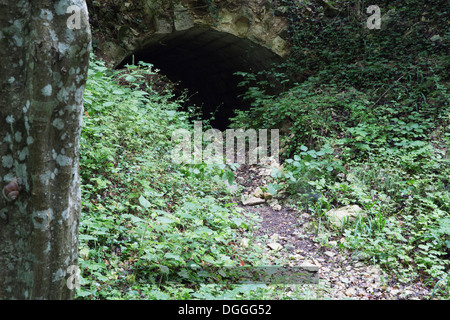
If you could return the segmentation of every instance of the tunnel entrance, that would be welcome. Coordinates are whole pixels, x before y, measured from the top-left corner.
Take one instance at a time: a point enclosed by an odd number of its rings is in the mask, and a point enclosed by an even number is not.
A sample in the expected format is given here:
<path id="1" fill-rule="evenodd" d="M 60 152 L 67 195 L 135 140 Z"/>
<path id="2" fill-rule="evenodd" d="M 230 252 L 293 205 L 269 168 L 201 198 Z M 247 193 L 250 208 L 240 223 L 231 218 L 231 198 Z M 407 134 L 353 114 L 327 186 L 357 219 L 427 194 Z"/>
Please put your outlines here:
<path id="1" fill-rule="evenodd" d="M 245 92 L 245 88 L 237 86 L 243 78 L 234 74 L 239 71 L 248 72 L 256 72 L 269 69 L 273 63 L 281 61 L 281 57 L 264 47 L 256 44 L 248 39 L 240 38 L 228 33 L 220 32 L 207 27 L 195 27 L 188 30 L 180 31 L 168 34 L 157 34 L 149 44 L 126 58 L 118 67 L 131 63 L 134 55 L 134 62 L 143 61 L 151 64 L 170 80 L 175 83 L 180 83 L 182 88 L 187 90 L 191 97 L 187 104 L 201 107 L 203 119 L 210 119 L 213 112 L 215 117 L 211 121 L 212 127 L 222 130 L 226 129 L 230 123 L 229 118 L 233 117 L 235 109 L 246 110 L 249 106 L 249 102 L 243 100 L 240 96 Z"/>

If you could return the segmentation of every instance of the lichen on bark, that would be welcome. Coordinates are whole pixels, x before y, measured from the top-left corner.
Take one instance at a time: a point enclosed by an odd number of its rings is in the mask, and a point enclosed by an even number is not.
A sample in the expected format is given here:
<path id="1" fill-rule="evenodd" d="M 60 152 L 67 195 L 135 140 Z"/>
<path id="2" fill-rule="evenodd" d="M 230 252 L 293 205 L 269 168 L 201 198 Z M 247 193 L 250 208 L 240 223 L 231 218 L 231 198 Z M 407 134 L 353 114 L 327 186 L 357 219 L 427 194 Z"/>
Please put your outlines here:
<path id="1" fill-rule="evenodd" d="M 71 299 L 75 293 L 66 286 L 68 266 L 77 264 L 78 228 L 80 209 L 80 198 L 78 168 L 83 95 L 89 60 L 91 45 L 85 0 L 22 0 L 18 1 L 6 0 L 0 2 L 0 51 L 3 61 L 0 71 L 0 154 L 2 158 L 0 165 L 0 186 L 2 187 L 16 176 L 22 178 L 23 188 L 18 199 L 10 203 L 0 197 L 0 211 L 9 218 L 0 220 L 0 299 Z M 69 29 L 66 22 L 70 15 L 66 11 L 70 5 L 78 5 L 83 23 L 79 29 Z"/>

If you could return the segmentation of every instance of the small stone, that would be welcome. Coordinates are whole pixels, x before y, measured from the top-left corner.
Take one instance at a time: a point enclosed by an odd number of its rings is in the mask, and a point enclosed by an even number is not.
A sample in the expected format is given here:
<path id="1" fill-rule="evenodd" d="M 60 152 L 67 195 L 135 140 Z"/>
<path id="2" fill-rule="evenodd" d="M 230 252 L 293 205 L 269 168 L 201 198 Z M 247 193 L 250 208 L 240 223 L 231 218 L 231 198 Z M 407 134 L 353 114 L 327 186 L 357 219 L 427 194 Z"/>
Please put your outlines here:
<path id="1" fill-rule="evenodd" d="M 253 193 L 254 197 L 259 198 L 264 198 L 264 193 L 261 189 L 260 187 L 257 187 L 254 191 Z"/>
<path id="2" fill-rule="evenodd" d="M 334 241 L 329 241 L 328 243 L 330 246 L 335 247 L 337 246 L 337 241 L 336 241 L 332 240 Z"/>
<path id="3" fill-rule="evenodd" d="M 251 206 L 265 203 L 265 200 L 260 198 L 252 197 L 245 199 L 243 196 L 242 200 L 242 204 L 245 206 Z"/>
<path id="4" fill-rule="evenodd" d="M 259 175 L 266 176 L 270 176 L 272 171 L 273 170 L 268 168 L 265 168 L 261 169 L 259 173 L 261 174 Z"/>
<path id="5" fill-rule="evenodd" d="M 301 219 L 305 219 L 305 220 L 310 218 L 312 216 L 306 212 L 303 212 L 300 216 Z"/>
<path id="6" fill-rule="evenodd" d="M 304 262 L 298 267 L 303 268 L 307 270 L 314 271 L 318 271 L 318 266 L 309 262 Z"/>
<path id="7" fill-rule="evenodd" d="M 269 203 L 270 207 L 274 210 L 276 211 L 280 211 L 281 209 L 281 205 L 279 205 L 277 200 L 271 200 Z"/>
<path id="8" fill-rule="evenodd" d="M 270 239 L 275 241 L 276 240 L 280 238 L 280 235 L 278 233 L 274 233 L 270 238 Z"/>
<path id="9" fill-rule="evenodd" d="M 414 294 L 414 292 L 410 290 L 403 290 L 405 291 L 401 292 L 401 296 L 406 297 L 407 297 Z"/>
<path id="10" fill-rule="evenodd" d="M 282 205 L 276 204 L 272 206 L 272 209 L 276 211 L 280 211 L 282 209 L 281 206 Z"/>
<path id="11" fill-rule="evenodd" d="M 331 258 L 332 257 L 336 254 L 330 251 L 326 251 L 325 253 L 324 251 L 324 254 Z"/>
<path id="12" fill-rule="evenodd" d="M 341 277 L 340 281 L 347 284 L 351 281 L 349 279 L 345 277 Z"/>
<path id="13" fill-rule="evenodd" d="M 343 207 L 342 207 L 338 209 L 334 209 L 330 210 L 326 213 L 326 215 L 330 223 L 337 228 L 341 228 L 346 221 L 351 222 L 355 221 L 356 219 L 359 215 L 363 216 L 367 216 L 366 215 L 361 208 L 357 205 L 351 205 Z"/>
<path id="14" fill-rule="evenodd" d="M 316 257 L 316 261 L 323 262 L 321 263 L 325 262 L 325 259 L 323 258 L 318 257 L 317 259 Z"/>
<path id="15" fill-rule="evenodd" d="M 275 251 L 278 251 L 284 247 L 280 244 L 275 242 L 273 243 L 269 243 L 267 246 L 271 249 Z"/>
<path id="16" fill-rule="evenodd" d="M 302 225 L 303 230 L 307 233 L 315 233 L 317 230 L 317 224 L 313 222 L 307 222 Z"/>
<path id="17" fill-rule="evenodd" d="M 355 288 L 348 288 L 345 292 L 346 295 L 349 296 L 354 296 L 356 295 L 356 291 Z"/>
<path id="18" fill-rule="evenodd" d="M 265 200 L 270 200 L 274 197 L 273 196 L 272 194 L 268 192 L 264 192 L 263 197 Z"/>
<path id="19" fill-rule="evenodd" d="M 393 295 L 398 295 L 400 292 L 401 291 L 397 289 L 394 289 L 390 290 L 390 293 Z"/>

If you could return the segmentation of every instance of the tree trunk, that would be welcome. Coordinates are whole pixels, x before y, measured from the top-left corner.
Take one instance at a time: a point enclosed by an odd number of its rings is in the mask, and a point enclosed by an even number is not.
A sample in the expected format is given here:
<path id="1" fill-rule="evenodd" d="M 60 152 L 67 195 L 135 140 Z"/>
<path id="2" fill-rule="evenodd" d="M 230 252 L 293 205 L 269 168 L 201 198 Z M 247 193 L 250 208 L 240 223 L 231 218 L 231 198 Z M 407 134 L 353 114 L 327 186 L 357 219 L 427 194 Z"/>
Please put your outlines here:
<path id="1" fill-rule="evenodd" d="M 78 230 L 81 200 L 78 168 L 80 147 L 79 142 L 83 109 L 82 104 L 91 47 L 87 8 L 84 0 L 0 0 L 0 139 L 0 186 L 3 191 L 0 197 L 0 299 L 73 299 L 74 292 L 70 277 L 78 262 Z"/>

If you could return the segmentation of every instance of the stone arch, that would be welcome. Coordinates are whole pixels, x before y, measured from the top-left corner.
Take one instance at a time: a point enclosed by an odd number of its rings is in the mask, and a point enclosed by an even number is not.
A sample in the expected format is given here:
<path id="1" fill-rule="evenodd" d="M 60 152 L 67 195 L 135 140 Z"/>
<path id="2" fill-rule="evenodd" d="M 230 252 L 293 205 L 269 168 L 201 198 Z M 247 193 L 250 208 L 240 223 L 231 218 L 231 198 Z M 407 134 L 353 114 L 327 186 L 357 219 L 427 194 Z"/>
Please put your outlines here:
<path id="1" fill-rule="evenodd" d="M 235 75 L 237 71 L 254 72 L 269 69 L 273 63 L 279 63 L 288 52 L 287 44 L 283 37 L 287 26 L 282 16 L 275 15 L 273 10 L 269 12 L 263 5 L 266 1 L 258 0 L 248 0 L 245 5 L 237 5 L 219 8 L 212 18 L 211 12 L 194 10 L 195 1 L 184 1 L 184 5 L 180 3 L 174 4 L 170 13 L 155 13 L 152 1 L 148 1 L 150 7 L 144 8 L 149 18 L 148 23 L 153 26 L 153 31 L 147 35 L 136 45 L 128 45 L 128 55 L 117 65 L 121 66 L 132 61 L 143 61 L 151 63 L 172 81 L 183 84 L 193 96 L 190 101 L 201 107 L 206 118 L 219 107 L 213 126 L 219 129 L 224 129 L 235 108 L 242 109 L 248 107 L 240 97 L 244 90 L 237 85 L 243 78 Z"/>
<path id="2" fill-rule="evenodd" d="M 212 29 L 208 26 L 197 26 L 187 30 L 174 32 L 156 37 L 143 48 L 131 54 L 121 64 L 131 63 L 132 59 L 151 63 L 172 81 L 181 83 L 193 96 L 190 102 L 202 107 L 205 118 L 217 110 L 216 119 L 211 122 L 214 128 L 223 129 L 227 126 L 229 118 L 233 116 L 233 108 L 244 109 L 248 106 L 240 97 L 244 90 L 237 85 L 243 78 L 234 74 L 239 71 L 246 72 L 256 72 L 270 68 L 273 63 L 279 62 L 281 58 L 271 51 L 245 38 L 240 38 L 228 33 L 222 32 Z"/>

